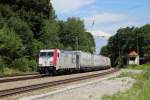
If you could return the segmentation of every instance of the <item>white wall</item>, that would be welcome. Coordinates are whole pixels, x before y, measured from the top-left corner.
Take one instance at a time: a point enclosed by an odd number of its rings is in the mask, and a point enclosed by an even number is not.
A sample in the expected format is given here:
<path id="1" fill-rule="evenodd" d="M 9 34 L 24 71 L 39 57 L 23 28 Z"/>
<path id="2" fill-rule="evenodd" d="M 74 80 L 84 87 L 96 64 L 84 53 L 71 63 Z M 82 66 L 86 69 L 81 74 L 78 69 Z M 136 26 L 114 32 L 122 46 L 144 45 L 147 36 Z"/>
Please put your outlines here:
<path id="1" fill-rule="evenodd" d="M 134 61 L 129 59 L 129 65 L 139 65 L 139 56 L 137 56 Z"/>

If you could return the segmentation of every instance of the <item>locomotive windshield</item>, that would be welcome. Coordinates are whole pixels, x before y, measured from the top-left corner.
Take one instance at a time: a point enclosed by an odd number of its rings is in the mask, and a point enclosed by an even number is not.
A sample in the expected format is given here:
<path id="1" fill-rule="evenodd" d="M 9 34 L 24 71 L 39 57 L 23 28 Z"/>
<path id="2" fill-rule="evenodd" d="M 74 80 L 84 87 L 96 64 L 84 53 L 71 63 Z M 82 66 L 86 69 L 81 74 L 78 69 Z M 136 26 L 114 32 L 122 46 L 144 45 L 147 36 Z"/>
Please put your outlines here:
<path id="1" fill-rule="evenodd" d="M 53 52 L 47 52 L 47 56 L 49 57 L 53 57 Z"/>
<path id="2" fill-rule="evenodd" d="M 53 57 L 53 52 L 40 52 L 40 57 Z"/>
<path id="3" fill-rule="evenodd" d="M 46 57 L 46 52 L 40 52 L 40 57 Z"/>

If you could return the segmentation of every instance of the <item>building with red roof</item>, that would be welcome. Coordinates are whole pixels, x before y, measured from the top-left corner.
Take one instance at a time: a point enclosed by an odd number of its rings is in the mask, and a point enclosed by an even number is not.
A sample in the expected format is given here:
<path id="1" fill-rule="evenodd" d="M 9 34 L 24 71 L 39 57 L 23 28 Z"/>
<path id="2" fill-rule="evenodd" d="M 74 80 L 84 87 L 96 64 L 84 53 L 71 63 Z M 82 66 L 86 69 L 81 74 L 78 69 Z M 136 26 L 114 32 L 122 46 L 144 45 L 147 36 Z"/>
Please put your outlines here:
<path id="1" fill-rule="evenodd" d="M 128 64 L 131 65 L 139 65 L 139 54 L 137 52 L 133 51 L 131 51 L 128 55 Z"/>

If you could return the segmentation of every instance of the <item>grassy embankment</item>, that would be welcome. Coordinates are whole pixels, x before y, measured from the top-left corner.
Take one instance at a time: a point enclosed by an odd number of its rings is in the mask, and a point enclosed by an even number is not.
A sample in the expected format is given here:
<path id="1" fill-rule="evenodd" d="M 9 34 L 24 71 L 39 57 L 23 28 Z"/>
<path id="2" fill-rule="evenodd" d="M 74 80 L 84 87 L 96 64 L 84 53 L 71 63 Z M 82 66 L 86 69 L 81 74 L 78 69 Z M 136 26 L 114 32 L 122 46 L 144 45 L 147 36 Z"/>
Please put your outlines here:
<path id="1" fill-rule="evenodd" d="M 16 75 L 25 74 L 34 73 L 36 72 L 30 71 L 25 71 L 27 72 L 20 71 L 16 69 L 6 68 L 8 67 L 4 68 L 0 70 L 0 76 L 3 76 L 7 75 L 5 76 L 10 75 Z"/>
<path id="2" fill-rule="evenodd" d="M 150 64 L 144 64 L 146 65 L 133 66 L 129 66 L 128 69 L 132 69 L 135 70 L 133 69 L 139 70 L 143 70 L 143 73 L 138 74 L 130 73 L 123 73 L 119 76 L 117 77 L 130 77 L 135 79 L 136 81 L 136 82 L 133 86 L 132 88 L 125 92 L 120 92 L 114 95 L 110 96 L 105 96 L 104 95 L 103 100 L 150 100 Z"/>

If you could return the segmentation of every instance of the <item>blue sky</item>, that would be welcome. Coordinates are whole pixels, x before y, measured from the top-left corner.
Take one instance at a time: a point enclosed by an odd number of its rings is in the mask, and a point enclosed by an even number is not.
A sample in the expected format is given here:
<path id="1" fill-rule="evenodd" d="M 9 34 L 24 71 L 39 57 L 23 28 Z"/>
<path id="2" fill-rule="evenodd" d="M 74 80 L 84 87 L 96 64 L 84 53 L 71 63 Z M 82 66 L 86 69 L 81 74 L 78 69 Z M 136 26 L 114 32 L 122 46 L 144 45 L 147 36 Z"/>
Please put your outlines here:
<path id="1" fill-rule="evenodd" d="M 107 42 L 108 38 L 116 33 L 117 29 L 121 28 L 119 27 L 134 26 L 141 26 L 145 24 L 150 23 L 150 0 L 51 0 L 52 3 L 58 17 L 58 19 L 62 20 L 66 20 L 69 17 L 79 17 L 83 20 L 85 24 L 86 30 L 91 32 L 95 38 L 96 46 L 96 50 L 97 54 L 99 52 L 101 47 L 107 44 Z M 94 19 L 95 23 L 93 27 L 92 26 L 93 21 Z M 105 38 L 97 37 L 98 36 L 105 36 Z"/>

